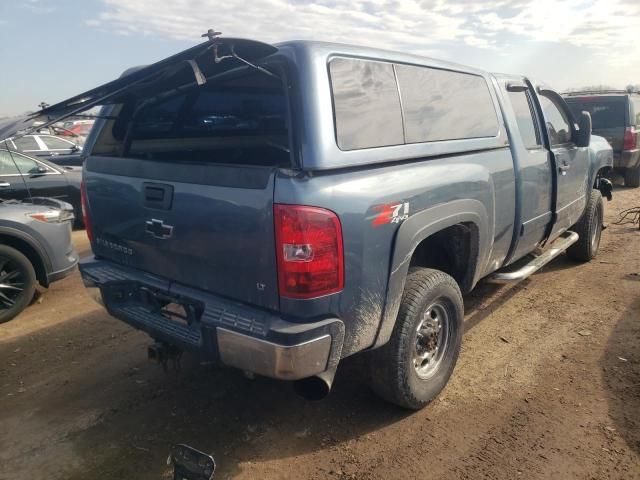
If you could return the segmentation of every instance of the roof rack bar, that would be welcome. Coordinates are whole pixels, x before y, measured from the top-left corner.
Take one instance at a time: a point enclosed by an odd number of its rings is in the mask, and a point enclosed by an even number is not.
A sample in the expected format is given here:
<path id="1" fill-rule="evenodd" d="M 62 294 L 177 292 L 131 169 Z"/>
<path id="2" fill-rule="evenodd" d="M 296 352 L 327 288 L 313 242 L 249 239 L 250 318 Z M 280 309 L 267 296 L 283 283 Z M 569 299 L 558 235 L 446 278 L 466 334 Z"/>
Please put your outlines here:
<path id="1" fill-rule="evenodd" d="M 640 92 L 630 92 L 626 90 L 584 90 L 582 91 L 574 91 L 562 92 L 561 95 L 572 96 L 576 95 L 595 94 L 636 94 Z"/>

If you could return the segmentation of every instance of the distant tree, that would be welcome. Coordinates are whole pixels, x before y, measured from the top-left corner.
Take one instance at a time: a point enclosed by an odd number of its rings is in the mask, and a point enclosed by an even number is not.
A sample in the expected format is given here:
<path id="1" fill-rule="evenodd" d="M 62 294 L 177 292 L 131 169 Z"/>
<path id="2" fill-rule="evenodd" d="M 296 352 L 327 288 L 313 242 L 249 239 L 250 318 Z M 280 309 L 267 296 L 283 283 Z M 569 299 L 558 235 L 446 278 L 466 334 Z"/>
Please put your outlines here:
<path id="1" fill-rule="evenodd" d="M 571 88 L 566 91 L 570 92 L 589 91 L 602 91 L 613 90 L 617 89 L 613 87 L 608 85 L 601 84 L 599 85 L 594 85 L 577 88 Z"/>

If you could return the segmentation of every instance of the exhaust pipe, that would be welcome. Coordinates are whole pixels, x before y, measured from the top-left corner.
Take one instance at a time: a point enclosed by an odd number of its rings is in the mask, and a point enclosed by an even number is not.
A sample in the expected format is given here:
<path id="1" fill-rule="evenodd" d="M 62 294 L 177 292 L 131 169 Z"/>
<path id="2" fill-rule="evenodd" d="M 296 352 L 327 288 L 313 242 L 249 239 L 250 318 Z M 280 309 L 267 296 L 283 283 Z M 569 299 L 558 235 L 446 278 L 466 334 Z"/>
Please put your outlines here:
<path id="1" fill-rule="evenodd" d="M 318 401 L 324 399 L 330 392 L 334 378 L 336 373 L 337 367 L 333 367 L 317 375 L 298 380 L 294 382 L 294 389 L 297 394 L 310 401 Z"/>

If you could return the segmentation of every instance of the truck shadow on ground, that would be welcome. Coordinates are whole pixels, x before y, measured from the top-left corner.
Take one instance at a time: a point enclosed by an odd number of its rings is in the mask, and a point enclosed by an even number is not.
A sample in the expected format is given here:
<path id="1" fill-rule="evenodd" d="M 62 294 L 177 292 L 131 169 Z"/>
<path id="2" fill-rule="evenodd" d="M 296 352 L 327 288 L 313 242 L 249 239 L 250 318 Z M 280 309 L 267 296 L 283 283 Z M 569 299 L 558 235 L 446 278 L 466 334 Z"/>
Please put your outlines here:
<path id="1" fill-rule="evenodd" d="M 180 371 L 164 374 L 161 368 L 146 360 L 146 349 L 150 339 L 109 316 L 102 310 L 75 317 L 61 324 L 38 331 L 26 346 L 18 340 L 4 344 L 0 350 L 9 353 L 21 347 L 20 356 L 40 356 L 49 372 L 17 372 L 18 376 L 36 385 L 40 376 L 51 374 L 45 391 L 27 389 L 23 397 L 24 407 L 14 406 L 17 412 L 22 408 L 37 408 L 36 420 L 59 432 L 59 441 L 71 445 L 83 468 L 76 473 L 71 472 L 63 478 L 140 479 L 163 478 L 167 476 L 166 457 L 172 443 L 186 443 L 214 455 L 220 466 L 220 479 L 239 473 L 246 463 L 313 453 L 377 432 L 387 426 L 404 420 L 413 414 L 382 401 L 372 393 L 367 384 L 367 371 L 363 355 L 349 358 L 341 363 L 331 396 L 321 402 L 309 402 L 299 397 L 285 383 L 263 378 L 248 379 L 238 371 L 211 368 L 185 355 Z M 468 331 L 527 286 L 526 281 L 518 285 L 506 287 L 484 284 L 465 298 Z M 97 421 L 80 428 L 74 427 L 77 418 L 97 410 Z M 47 450 L 50 446 L 42 445 L 38 439 L 23 439 L 31 444 L 29 450 Z M 419 413 L 421 419 L 429 418 L 431 406 Z M 47 409 L 41 408 L 43 395 L 47 397 Z M 47 343 L 51 345 L 48 352 L 40 347 Z"/>
<path id="2" fill-rule="evenodd" d="M 99 309 L 64 322 L 0 344 L 0 358 L 11 359 L 17 366 L 1 370 L 8 384 L 24 384 L 24 391 L 3 406 L 5 416 L 26 417 L 30 426 L 46 425 L 50 441 L 19 431 L 3 433 L 16 439 L 16 446 L 4 453 L 13 463 L 25 465 L 24 451 L 38 452 L 37 471 L 57 472 L 49 478 L 152 479 L 165 478 L 168 473 L 166 458 L 171 444 L 186 443 L 214 455 L 220 466 L 221 478 L 239 472 L 243 463 L 293 456 L 329 448 L 378 430 L 411 414 L 379 399 L 368 388 L 363 358 L 349 358 L 341 365 L 332 394 L 322 402 L 309 402 L 296 395 L 287 383 L 257 377 L 251 381 L 238 371 L 202 365 L 196 359 L 185 354 L 179 371 L 163 372 L 161 367 L 146 360 L 146 349 L 151 340 Z M 55 452 L 74 451 L 74 468 L 63 467 L 70 459 L 56 457 Z M 28 358 L 39 358 L 38 368 L 34 368 Z M 92 417 L 88 423 L 77 420 Z"/>
<path id="3" fill-rule="evenodd" d="M 519 293 L 526 289 L 531 282 L 531 279 L 526 279 L 514 285 L 499 285 L 481 281 L 472 292 L 464 297 L 464 302 L 466 315 L 465 322 L 465 333 L 469 332 L 492 314 L 499 308 Z"/>
<path id="4" fill-rule="evenodd" d="M 369 389 L 365 356 L 359 355 L 341 362 L 331 395 L 321 402 L 309 402 L 299 397 L 285 383 L 263 378 L 248 379 L 237 371 L 206 368 L 192 361 L 178 375 L 171 373 L 150 383 L 140 400 L 128 399 L 129 410 L 123 410 L 110 414 L 108 419 L 84 433 L 77 445 L 94 445 L 98 440 L 120 447 L 106 451 L 108 455 L 95 464 L 96 472 L 113 471 L 113 478 L 122 475 L 122 465 L 127 463 L 139 466 L 127 471 L 132 474 L 141 470 L 161 468 L 167 450 L 172 443 L 185 442 L 205 451 L 212 452 L 220 465 L 221 477 L 232 476 L 242 469 L 242 464 L 311 453 L 336 446 L 380 430 L 413 414 L 382 401 Z M 481 283 L 478 291 L 464 299 L 468 310 L 467 330 L 472 328 L 527 286 L 527 281 L 518 285 L 506 287 Z M 419 414 L 429 416 L 428 410 Z M 123 455 L 130 460 L 123 463 Z M 84 458 L 89 458 L 89 447 Z"/>
<path id="5" fill-rule="evenodd" d="M 608 340 L 605 352 L 600 361 L 603 383 L 607 386 L 609 415 L 617 431 L 622 437 L 630 448 L 636 452 L 640 453 L 640 352 L 639 348 L 640 342 L 640 293 L 639 293 L 630 308 L 621 314 L 620 318 Z M 640 292 L 640 282 L 638 290 Z"/>
<path id="6" fill-rule="evenodd" d="M 288 384 L 260 377 L 251 380 L 235 370 L 218 370 L 199 365 L 191 358 L 178 374 L 171 372 L 159 378 L 154 374 L 145 391 L 133 393 L 134 398 L 120 398 L 115 401 L 121 404 L 104 415 L 101 422 L 80 434 L 74 444 L 75 449 L 85 450 L 81 456 L 91 464 L 78 478 L 138 478 L 161 478 L 168 450 L 173 443 L 185 443 L 212 454 L 219 465 L 220 479 L 238 474 L 243 463 L 289 457 L 331 447 L 380 429 L 411 414 L 379 400 L 367 387 L 360 358 L 352 358 L 344 362 L 339 371 L 331 395 L 321 402 L 309 402 L 297 396 Z M 96 457 L 96 444 L 110 445 Z"/>

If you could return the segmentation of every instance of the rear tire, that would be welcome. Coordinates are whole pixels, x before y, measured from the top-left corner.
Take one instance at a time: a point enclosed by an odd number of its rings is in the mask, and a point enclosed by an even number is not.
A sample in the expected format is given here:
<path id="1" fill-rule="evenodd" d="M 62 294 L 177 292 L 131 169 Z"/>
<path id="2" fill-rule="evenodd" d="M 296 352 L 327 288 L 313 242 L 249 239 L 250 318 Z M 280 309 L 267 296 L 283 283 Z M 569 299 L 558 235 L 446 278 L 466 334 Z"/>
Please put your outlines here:
<path id="1" fill-rule="evenodd" d="M 578 233 L 579 237 L 578 241 L 569 247 L 566 254 L 573 259 L 582 262 L 588 262 L 597 255 L 600 243 L 603 221 L 603 203 L 601 193 L 597 190 L 593 189 L 590 194 L 585 211 L 577 224 L 573 226 L 572 230 Z"/>
<path id="2" fill-rule="evenodd" d="M 625 186 L 635 188 L 640 187 L 640 166 L 626 169 L 624 175 Z"/>
<path id="3" fill-rule="evenodd" d="M 0 245 L 0 324 L 9 321 L 25 309 L 33 299 L 37 280 L 33 266 L 27 257 L 17 250 L 5 245 Z"/>
<path id="4" fill-rule="evenodd" d="M 453 372 L 460 350 L 463 331 L 464 306 L 459 286 L 452 277 L 441 271 L 424 268 L 410 270 L 406 283 L 397 319 L 389 342 L 383 346 L 370 352 L 369 363 L 371 375 L 371 387 L 383 399 L 407 409 L 417 410 L 422 408 L 434 399 L 443 389 Z"/>

